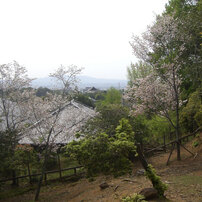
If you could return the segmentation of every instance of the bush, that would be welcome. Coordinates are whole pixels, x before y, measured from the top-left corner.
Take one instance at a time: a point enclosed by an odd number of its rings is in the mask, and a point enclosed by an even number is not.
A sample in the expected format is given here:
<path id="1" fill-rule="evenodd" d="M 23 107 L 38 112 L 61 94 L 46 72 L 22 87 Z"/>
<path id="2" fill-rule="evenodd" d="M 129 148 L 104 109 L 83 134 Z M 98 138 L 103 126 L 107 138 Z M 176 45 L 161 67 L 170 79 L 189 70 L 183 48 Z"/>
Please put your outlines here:
<path id="1" fill-rule="evenodd" d="M 154 115 L 150 120 L 147 120 L 146 124 L 148 128 L 149 132 L 150 130 L 150 134 L 147 138 L 147 141 L 154 144 L 158 143 L 163 144 L 163 136 L 166 135 L 166 137 L 168 140 L 170 132 L 171 133 L 174 132 L 174 129 L 170 124 L 166 118 L 158 115 Z M 170 114 L 169 114 L 173 122 L 175 122 L 174 117 L 173 119 L 173 115 L 170 111 Z"/>
<path id="2" fill-rule="evenodd" d="M 133 195 L 125 197 L 122 199 L 122 202 L 146 202 L 146 200 L 143 200 L 146 198 L 144 196 L 136 193 L 133 194 Z"/>
<path id="3" fill-rule="evenodd" d="M 198 141 L 194 141 L 192 144 L 192 148 L 193 146 L 194 148 L 198 146 L 199 144 L 199 142 Z"/>
<path id="4" fill-rule="evenodd" d="M 148 126 L 148 121 L 144 115 L 139 115 L 134 117 L 130 116 L 130 123 L 132 127 L 134 132 L 135 132 L 135 138 L 136 142 L 141 143 L 146 143 L 151 141 L 149 140 L 153 138 L 151 137 L 150 136 L 150 132 Z"/>
<path id="5" fill-rule="evenodd" d="M 66 152 L 70 157 L 74 158 L 87 169 L 87 173 L 89 177 L 95 175 L 99 173 L 108 174 L 114 174 L 114 176 L 118 176 L 126 173 L 131 171 L 132 167 L 132 163 L 129 159 L 129 153 L 133 152 L 135 156 L 136 152 L 136 148 L 134 144 L 134 133 L 132 132 L 132 128 L 129 124 L 128 120 L 122 119 L 119 126 L 117 128 L 115 137 L 110 137 L 105 133 L 101 133 L 95 136 L 91 135 L 88 136 L 83 139 L 78 141 L 74 141 L 70 143 L 66 146 Z"/>
<path id="6" fill-rule="evenodd" d="M 183 128 L 188 132 L 192 132 L 202 125 L 202 107 L 201 98 L 201 94 L 200 90 L 197 90 L 197 91 L 191 94 L 190 96 L 187 104 L 186 107 L 183 108 L 180 114 L 180 122 Z"/>

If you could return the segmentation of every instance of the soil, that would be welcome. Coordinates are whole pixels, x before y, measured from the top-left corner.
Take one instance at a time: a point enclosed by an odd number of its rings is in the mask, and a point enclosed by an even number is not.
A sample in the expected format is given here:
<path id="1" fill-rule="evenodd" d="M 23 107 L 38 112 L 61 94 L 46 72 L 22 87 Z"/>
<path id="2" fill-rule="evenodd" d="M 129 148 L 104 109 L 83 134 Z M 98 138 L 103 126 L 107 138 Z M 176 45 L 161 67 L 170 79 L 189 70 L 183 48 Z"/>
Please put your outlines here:
<path id="1" fill-rule="evenodd" d="M 136 162 L 132 174 L 116 178 L 109 176 L 100 176 L 95 178 L 90 182 L 87 178 L 83 178 L 76 182 L 58 182 L 47 185 L 42 188 L 39 201 L 56 202 L 67 202 L 65 201 L 74 202 L 106 202 L 121 201 L 122 197 L 137 193 L 144 188 L 152 187 L 151 182 L 142 175 L 138 176 L 137 171 L 142 168 L 140 164 Z M 202 202 L 202 144 L 195 148 L 193 148 L 193 140 L 184 146 L 194 153 L 194 157 L 192 155 L 182 148 L 181 151 L 182 161 L 176 161 L 176 151 L 173 152 L 168 167 L 166 164 L 169 154 L 169 150 L 167 153 L 163 153 L 157 156 L 150 157 L 148 160 L 154 167 L 164 183 L 168 184 L 168 189 L 165 193 L 166 199 L 157 199 L 152 201 L 194 202 Z M 15 202 L 24 202 L 33 201 L 35 191 L 31 191 L 27 193 L 19 196 L 12 197 L 2 201 Z M 104 182 L 108 183 L 109 187 L 105 189 L 101 190 L 99 185 Z M 202 137 L 201 133 L 197 139 L 201 141 Z"/>

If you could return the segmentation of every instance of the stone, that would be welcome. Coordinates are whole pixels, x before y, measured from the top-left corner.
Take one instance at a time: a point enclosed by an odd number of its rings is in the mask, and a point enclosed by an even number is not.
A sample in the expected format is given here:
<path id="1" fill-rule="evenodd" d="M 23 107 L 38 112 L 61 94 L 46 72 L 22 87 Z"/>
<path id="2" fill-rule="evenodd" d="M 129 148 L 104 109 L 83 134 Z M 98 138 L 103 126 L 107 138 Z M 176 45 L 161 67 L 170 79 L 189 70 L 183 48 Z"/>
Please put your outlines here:
<path id="1" fill-rule="evenodd" d="M 158 193 L 156 189 L 152 188 L 145 188 L 143 189 L 138 193 L 144 196 L 146 200 L 153 199 L 158 197 Z"/>
<path id="2" fill-rule="evenodd" d="M 101 189 L 105 189 L 109 187 L 109 185 L 105 182 L 103 182 L 103 183 L 99 185 Z"/>
<path id="3" fill-rule="evenodd" d="M 144 175 L 145 171 L 144 169 L 140 169 L 135 173 L 138 175 Z"/>

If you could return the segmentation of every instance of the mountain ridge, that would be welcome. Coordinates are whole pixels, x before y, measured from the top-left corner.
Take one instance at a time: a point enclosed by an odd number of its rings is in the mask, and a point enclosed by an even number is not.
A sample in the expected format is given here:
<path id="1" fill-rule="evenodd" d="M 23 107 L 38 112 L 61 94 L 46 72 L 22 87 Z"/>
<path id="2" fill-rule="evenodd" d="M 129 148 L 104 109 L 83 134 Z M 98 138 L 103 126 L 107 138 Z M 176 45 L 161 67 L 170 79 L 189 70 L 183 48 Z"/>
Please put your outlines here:
<path id="1" fill-rule="evenodd" d="M 111 79 L 97 78 L 89 76 L 78 76 L 79 81 L 78 86 L 81 89 L 83 89 L 87 87 L 91 87 L 93 86 L 96 88 L 103 90 L 113 87 L 118 89 L 122 89 L 126 87 L 127 85 L 127 80 L 119 79 Z M 43 78 L 38 78 L 32 81 L 31 86 L 35 88 L 44 87 L 51 88 L 55 88 L 55 79 L 50 77 L 41 77 Z"/>

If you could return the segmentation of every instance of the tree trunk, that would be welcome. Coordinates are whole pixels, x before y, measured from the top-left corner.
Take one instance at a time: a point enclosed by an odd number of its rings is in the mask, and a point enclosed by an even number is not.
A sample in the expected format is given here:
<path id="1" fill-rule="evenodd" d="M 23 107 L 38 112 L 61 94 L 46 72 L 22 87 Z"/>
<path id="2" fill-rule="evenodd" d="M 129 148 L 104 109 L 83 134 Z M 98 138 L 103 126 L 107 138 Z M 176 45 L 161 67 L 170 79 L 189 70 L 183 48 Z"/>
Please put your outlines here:
<path id="1" fill-rule="evenodd" d="M 179 141 L 180 135 L 179 120 L 179 100 L 177 94 L 176 96 L 176 100 L 177 98 L 176 103 L 176 134 L 177 148 L 177 160 L 179 161 L 181 160 L 180 147 L 180 139 Z"/>
<path id="2" fill-rule="evenodd" d="M 47 161 L 51 150 L 51 146 L 49 144 L 50 138 L 53 131 L 54 125 L 55 124 L 57 119 L 58 119 L 59 114 L 61 110 L 61 109 L 60 107 L 56 115 L 55 120 L 51 128 L 50 127 L 50 131 L 49 131 L 46 143 L 45 150 L 44 160 L 42 168 L 42 172 L 40 177 L 37 189 L 35 197 L 35 201 L 37 201 L 39 197 L 41 187 L 43 179 L 45 172 Z"/>
<path id="3" fill-rule="evenodd" d="M 180 143 L 178 141 L 177 146 L 177 160 L 180 161 L 181 160 L 180 147 Z"/>
<path id="4" fill-rule="evenodd" d="M 155 170 L 152 169 L 152 166 L 148 165 L 148 164 L 141 150 L 141 148 L 139 144 L 137 146 L 137 150 L 139 158 L 139 160 L 140 160 L 143 167 L 147 173 L 148 174 L 147 176 L 152 183 L 153 187 L 157 190 L 159 196 L 163 197 L 164 196 L 164 192 L 166 189 L 165 185 L 162 182 L 160 178 L 156 175 Z"/>
<path id="5" fill-rule="evenodd" d="M 32 182 L 30 169 L 30 166 L 28 162 L 27 166 L 28 170 L 29 179 L 30 185 Z"/>
<path id="6" fill-rule="evenodd" d="M 61 166 L 60 157 L 59 150 L 57 153 L 58 160 L 59 170 L 59 174 L 61 180 L 62 177 Z"/>
<path id="7" fill-rule="evenodd" d="M 16 178 L 16 171 L 14 170 L 12 170 L 12 174 L 13 180 L 12 181 L 12 185 L 17 186 L 18 184 L 18 180 L 14 178 Z"/>
<path id="8" fill-rule="evenodd" d="M 45 156 L 42 168 L 42 172 L 39 180 L 36 193 L 35 197 L 35 201 L 38 201 L 41 187 L 43 179 L 45 173 L 46 167 L 48 156 L 48 147 L 47 147 L 45 152 Z"/>
<path id="9" fill-rule="evenodd" d="M 181 160 L 180 149 L 180 140 L 179 142 L 180 134 L 179 118 L 179 93 L 178 89 L 179 91 L 179 87 L 177 83 L 175 82 L 177 82 L 176 78 L 176 74 L 177 74 L 175 70 L 175 67 L 173 67 L 173 86 L 175 94 L 175 98 L 176 106 L 175 104 L 176 116 L 176 138 L 177 146 L 176 144 L 177 148 L 177 159 L 178 161 Z"/>
<path id="10" fill-rule="evenodd" d="M 140 144 L 137 144 L 137 150 L 139 159 L 144 169 L 147 170 L 148 168 L 148 164 L 142 152 L 142 150 Z"/>
<path id="11" fill-rule="evenodd" d="M 166 145 L 165 147 L 166 143 L 166 139 L 165 132 L 163 138 L 164 142 L 164 146 L 163 149 L 164 147 L 164 152 L 166 152 Z"/>

